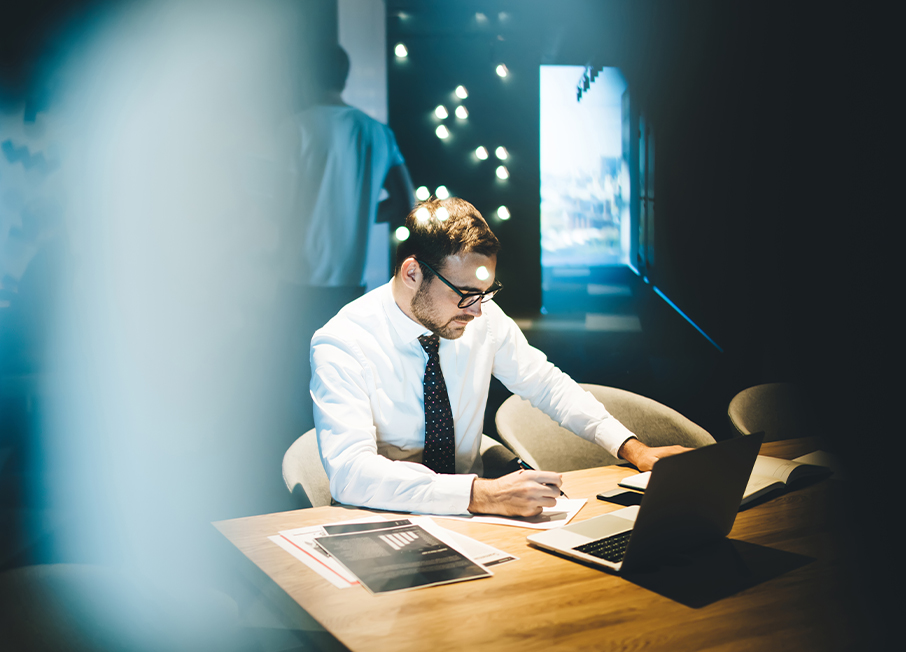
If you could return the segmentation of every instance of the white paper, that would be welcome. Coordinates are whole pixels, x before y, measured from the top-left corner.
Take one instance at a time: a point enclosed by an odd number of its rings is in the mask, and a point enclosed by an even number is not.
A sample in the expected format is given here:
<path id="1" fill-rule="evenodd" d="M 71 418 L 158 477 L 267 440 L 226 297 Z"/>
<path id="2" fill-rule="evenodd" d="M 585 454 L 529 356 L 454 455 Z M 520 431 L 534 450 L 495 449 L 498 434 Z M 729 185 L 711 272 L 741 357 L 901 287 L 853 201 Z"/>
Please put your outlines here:
<path id="1" fill-rule="evenodd" d="M 295 545 L 279 535 L 268 536 L 269 540 L 285 550 L 313 570 L 317 572 L 323 577 L 339 588 L 347 588 L 354 585 L 342 577 L 328 568 Z"/>
<path id="2" fill-rule="evenodd" d="M 291 554 L 297 559 L 339 588 L 347 588 L 359 583 L 356 577 L 313 542 L 315 537 L 327 535 L 323 525 L 317 525 L 282 531 L 268 539 Z M 426 516 L 389 518 L 379 515 L 333 523 L 325 525 L 338 525 L 403 520 L 407 520 L 422 527 L 431 534 L 477 563 L 485 567 L 516 560 L 517 557 L 471 538 L 442 527 Z"/>
<path id="3" fill-rule="evenodd" d="M 403 526 L 395 523 L 379 524 L 381 529 L 375 529 L 345 532 L 319 537 L 317 542 L 359 578 L 359 583 L 371 593 L 376 594 L 401 591 L 475 579 L 493 577 L 492 572 L 425 530 L 422 526 L 408 521 Z"/>
<path id="4" fill-rule="evenodd" d="M 318 525 L 282 531 L 276 536 L 267 537 L 272 541 L 340 588 L 344 588 L 358 583 L 358 579 L 332 558 L 314 542 L 314 537 L 323 536 L 327 534 L 322 525 Z M 388 519 L 380 515 L 376 515 L 363 518 L 328 524 L 333 525 L 387 521 Z"/>
<path id="5" fill-rule="evenodd" d="M 435 518 L 441 518 L 465 520 L 473 522 L 487 523 L 539 529 L 553 529 L 567 524 L 586 503 L 587 499 L 572 499 L 558 498 L 556 506 L 544 508 L 540 515 L 532 517 L 516 517 L 466 514 L 460 515 L 434 515 Z"/>
<path id="6" fill-rule="evenodd" d="M 444 528 L 433 521 L 429 516 L 411 517 L 412 522 L 419 525 L 438 539 L 460 552 L 474 561 L 486 567 L 517 560 L 519 558 L 470 537 Z"/>

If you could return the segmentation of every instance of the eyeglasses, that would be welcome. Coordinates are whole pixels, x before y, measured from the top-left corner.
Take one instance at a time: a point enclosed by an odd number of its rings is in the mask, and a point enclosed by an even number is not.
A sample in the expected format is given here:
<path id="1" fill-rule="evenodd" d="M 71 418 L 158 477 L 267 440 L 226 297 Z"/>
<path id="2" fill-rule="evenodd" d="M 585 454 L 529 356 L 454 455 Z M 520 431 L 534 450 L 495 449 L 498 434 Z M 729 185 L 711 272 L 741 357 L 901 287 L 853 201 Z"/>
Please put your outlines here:
<path id="1" fill-rule="evenodd" d="M 466 308 L 473 305 L 480 300 L 483 304 L 492 299 L 503 287 L 501 283 L 495 279 L 494 284 L 487 290 L 483 292 L 471 293 L 464 293 L 441 275 L 439 272 L 423 261 L 417 259 L 415 260 L 426 267 L 445 284 L 460 296 L 460 300 L 458 303 L 458 308 Z"/>

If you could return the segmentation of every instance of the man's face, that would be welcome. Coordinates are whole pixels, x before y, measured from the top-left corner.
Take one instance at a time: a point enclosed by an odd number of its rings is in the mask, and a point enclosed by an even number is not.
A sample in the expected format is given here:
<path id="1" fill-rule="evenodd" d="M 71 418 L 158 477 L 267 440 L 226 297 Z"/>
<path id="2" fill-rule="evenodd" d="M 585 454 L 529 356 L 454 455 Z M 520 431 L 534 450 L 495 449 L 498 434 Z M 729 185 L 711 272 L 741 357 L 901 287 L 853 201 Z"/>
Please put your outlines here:
<path id="1" fill-rule="evenodd" d="M 431 275 L 429 279 L 424 277 L 410 304 L 411 312 L 421 324 L 434 333 L 445 339 L 456 339 L 462 336 L 468 322 L 481 315 L 481 301 L 477 301 L 472 305 L 465 308 L 458 308 L 460 296 L 439 279 Z M 484 292 L 495 282 L 496 264 L 496 256 L 490 257 L 472 252 L 447 257 L 438 271 L 452 284 L 464 293 Z"/>

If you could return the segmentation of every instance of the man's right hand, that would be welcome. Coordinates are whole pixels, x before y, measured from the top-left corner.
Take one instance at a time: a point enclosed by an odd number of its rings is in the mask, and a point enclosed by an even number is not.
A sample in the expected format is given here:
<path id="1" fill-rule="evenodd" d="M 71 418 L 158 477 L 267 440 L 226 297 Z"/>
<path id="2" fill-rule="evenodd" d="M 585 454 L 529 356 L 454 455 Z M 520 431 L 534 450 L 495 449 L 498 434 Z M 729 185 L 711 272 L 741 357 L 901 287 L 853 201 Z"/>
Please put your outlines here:
<path id="1" fill-rule="evenodd" d="M 469 512 L 483 514 L 496 514 L 508 516 L 534 516 L 540 514 L 543 508 L 557 505 L 555 500 L 559 497 L 562 478 L 558 473 L 531 470 L 521 470 L 493 480 L 476 478 L 473 483 Z"/>

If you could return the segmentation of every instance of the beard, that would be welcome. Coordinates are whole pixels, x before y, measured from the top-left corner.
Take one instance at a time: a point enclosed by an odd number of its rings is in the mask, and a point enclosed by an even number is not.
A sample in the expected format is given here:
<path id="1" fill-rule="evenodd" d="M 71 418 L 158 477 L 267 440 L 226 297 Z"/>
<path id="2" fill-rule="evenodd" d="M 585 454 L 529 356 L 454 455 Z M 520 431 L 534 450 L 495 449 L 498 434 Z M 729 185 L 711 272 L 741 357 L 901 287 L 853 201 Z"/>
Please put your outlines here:
<path id="1" fill-rule="evenodd" d="M 474 317 L 470 315 L 458 315 L 445 321 L 438 313 L 428 295 L 428 289 L 430 284 L 423 281 L 411 301 L 410 306 L 412 313 L 420 323 L 433 333 L 442 338 L 451 340 L 460 338 L 464 333 L 464 324 L 456 323 L 471 321 Z"/>

